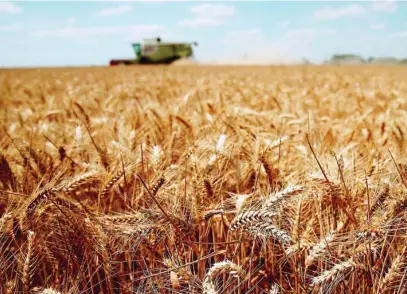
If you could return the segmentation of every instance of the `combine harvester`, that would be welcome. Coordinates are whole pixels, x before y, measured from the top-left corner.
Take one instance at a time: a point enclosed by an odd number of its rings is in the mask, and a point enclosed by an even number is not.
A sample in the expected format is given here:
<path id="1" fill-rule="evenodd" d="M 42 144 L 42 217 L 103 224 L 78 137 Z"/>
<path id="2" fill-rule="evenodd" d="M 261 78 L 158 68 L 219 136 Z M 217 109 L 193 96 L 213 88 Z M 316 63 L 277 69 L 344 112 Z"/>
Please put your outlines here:
<path id="1" fill-rule="evenodd" d="M 148 64 L 170 64 L 178 60 L 183 59 L 187 59 L 193 56 L 193 52 L 192 45 L 198 46 L 197 42 L 187 43 L 161 42 L 161 38 L 157 38 L 153 39 L 144 39 L 142 43 L 131 43 L 136 57 L 135 59 L 114 59 L 110 60 L 110 66 L 123 65 Z"/>

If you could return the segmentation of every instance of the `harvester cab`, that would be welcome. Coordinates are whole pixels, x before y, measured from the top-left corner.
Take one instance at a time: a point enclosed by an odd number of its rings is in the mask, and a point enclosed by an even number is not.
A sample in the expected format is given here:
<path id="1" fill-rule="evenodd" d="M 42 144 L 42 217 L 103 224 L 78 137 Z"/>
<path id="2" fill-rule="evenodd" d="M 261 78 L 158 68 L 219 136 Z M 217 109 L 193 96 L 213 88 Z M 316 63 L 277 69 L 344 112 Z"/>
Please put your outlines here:
<path id="1" fill-rule="evenodd" d="M 132 43 L 132 46 L 135 53 L 136 57 L 139 57 L 141 52 L 140 49 L 141 51 L 141 44 L 139 43 Z"/>
<path id="2" fill-rule="evenodd" d="M 197 42 L 188 43 L 184 42 L 162 42 L 160 37 L 152 39 L 144 39 L 142 43 L 132 43 L 133 50 L 135 55 L 135 59 L 115 59 L 110 61 L 110 65 L 121 65 L 144 64 L 170 64 L 182 58 L 189 58 L 193 55 L 193 51 L 192 46 L 198 46 Z"/>

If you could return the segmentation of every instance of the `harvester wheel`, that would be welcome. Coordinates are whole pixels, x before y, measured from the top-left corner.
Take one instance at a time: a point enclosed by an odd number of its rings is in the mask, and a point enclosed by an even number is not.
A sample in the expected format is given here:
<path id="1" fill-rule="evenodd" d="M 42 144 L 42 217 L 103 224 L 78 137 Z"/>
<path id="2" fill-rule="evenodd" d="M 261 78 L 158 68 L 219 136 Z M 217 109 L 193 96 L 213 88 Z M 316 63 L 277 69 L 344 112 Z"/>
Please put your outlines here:
<path id="1" fill-rule="evenodd" d="M 170 57 L 165 63 L 167 64 L 171 64 L 180 59 L 182 58 L 179 56 L 172 56 L 174 57 Z"/>
<path id="2" fill-rule="evenodd" d="M 150 58 L 145 57 L 141 57 L 139 61 L 139 64 L 149 64 L 153 63 L 148 59 Z"/>

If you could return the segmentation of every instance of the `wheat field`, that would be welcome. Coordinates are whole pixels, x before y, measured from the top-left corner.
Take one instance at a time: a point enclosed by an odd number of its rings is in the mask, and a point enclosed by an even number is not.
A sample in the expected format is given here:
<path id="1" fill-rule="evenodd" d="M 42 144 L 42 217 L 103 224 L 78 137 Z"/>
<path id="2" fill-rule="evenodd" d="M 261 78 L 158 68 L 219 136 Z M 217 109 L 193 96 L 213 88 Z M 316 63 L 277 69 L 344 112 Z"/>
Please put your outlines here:
<path id="1" fill-rule="evenodd" d="M 142 66 L 107 68 L 16 69 L 0 71 L 0 293 L 212 293 L 405 293 L 407 282 L 406 222 L 407 200 L 406 138 L 407 126 L 407 68 L 392 66 L 308 66 Z"/>

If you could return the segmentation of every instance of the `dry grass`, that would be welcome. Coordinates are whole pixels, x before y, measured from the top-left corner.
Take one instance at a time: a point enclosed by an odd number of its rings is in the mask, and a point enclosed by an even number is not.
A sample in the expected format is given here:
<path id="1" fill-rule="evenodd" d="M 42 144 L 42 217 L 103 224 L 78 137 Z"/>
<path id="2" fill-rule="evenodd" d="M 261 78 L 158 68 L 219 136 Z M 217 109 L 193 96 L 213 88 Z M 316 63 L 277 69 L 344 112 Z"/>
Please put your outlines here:
<path id="1" fill-rule="evenodd" d="M 0 116 L 0 293 L 335 293 L 402 293 L 406 288 L 406 193 L 407 71 L 405 67 L 350 66 L 258 67 L 139 67 L 116 68 L 4 70 L 0 72 Z"/>

